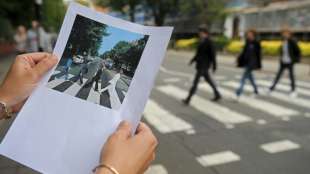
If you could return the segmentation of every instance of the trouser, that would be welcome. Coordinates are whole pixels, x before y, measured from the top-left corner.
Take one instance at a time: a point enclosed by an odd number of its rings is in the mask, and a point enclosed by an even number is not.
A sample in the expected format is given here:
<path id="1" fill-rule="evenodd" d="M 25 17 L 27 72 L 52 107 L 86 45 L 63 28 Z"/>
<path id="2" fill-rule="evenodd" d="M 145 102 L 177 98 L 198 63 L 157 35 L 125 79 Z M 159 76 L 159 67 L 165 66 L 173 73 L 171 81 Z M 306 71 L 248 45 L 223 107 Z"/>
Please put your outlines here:
<path id="1" fill-rule="evenodd" d="M 289 76 L 291 83 L 291 91 L 294 92 L 296 88 L 295 80 L 294 69 L 294 64 L 281 64 L 278 72 L 275 79 L 273 84 L 270 88 L 270 90 L 274 90 L 279 81 L 282 76 L 285 69 L 287 69 L 289 72 Z"/>
<path id="2" fill-rule="evenodd" d="M 254 89 L 254 91 L 257 95 L 258 93 L 258 89 L 256 83 L 255 84 L 255 79 L 252 73 L 252 69 L 250 68 L 246 68 L 240 82 L 240 86 L 238 90 L 236 92 L 237 96 L 240 96 L 243 92 L 244 87 L 247 79 L 249 79 L 250 82 Z"/>
<path id="3" fill-rule="evenodd" d="M 81 84 L 83 84 L 83 73 L 81 71 L 79 74 L 79 79 Z"/>
<path id="4" fill-rule="evenodd" d="M 194 79 L 192 88 L 191 88 L 188 96 L 186 100 L 189 101 L 191 100 L 192 96 L 196 93 L 199 81 L 202 76 L 203 76 L 207 83 L 210 85 L 214 92 L 215 97 L 219 97 L 221 96 L 215 84 L 208 71 L 208 70 L 203 71 L 199 70 L 198 70 L 196 74 L 195 79 Z"/>

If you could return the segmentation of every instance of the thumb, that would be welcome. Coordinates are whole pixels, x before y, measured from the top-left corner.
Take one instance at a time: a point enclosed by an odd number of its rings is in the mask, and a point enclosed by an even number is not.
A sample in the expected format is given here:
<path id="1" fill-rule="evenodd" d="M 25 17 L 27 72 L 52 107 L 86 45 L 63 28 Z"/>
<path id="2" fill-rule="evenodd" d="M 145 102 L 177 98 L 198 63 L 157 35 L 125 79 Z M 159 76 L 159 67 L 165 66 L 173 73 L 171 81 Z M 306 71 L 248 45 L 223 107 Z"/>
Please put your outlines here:
<path id="1" fill-rule="evenodd" d="M 122 121 L 119 125 L 116 131 L 116 133 L 118 133 L 124 136 L 126 139 L 130 137 L 131 135 L 131 133 L 132 127 L 130 123 L 126 121 Z"/>
<path id="2" fill-rule="evenodd" d="M 51 57 L 47 57 L 39 62 L 40 63 L 37 63 L 33 70 L 34 70 L 36 74 L 40 77 L 42 77 L 51 69 L 52 69 L 53 65 L 54 67 L 57 62 L 57 60 L 56 56 L 49 56 Z"/>

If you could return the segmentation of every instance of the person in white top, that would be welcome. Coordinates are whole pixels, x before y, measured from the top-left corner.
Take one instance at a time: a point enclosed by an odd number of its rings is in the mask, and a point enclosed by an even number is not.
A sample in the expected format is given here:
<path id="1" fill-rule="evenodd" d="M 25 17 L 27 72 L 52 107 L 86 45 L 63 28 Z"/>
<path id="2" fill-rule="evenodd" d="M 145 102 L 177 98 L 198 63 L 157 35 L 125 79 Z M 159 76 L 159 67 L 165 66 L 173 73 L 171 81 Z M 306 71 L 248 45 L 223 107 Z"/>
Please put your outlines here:
<path id="1" fill-rule="evenodd" d="M 16 33 L 14 36 L 14 38 L 16 45 L 16 51 L 19 53 L 17 54 L 22 54 L 26 52 L 27 38 L 27 33 L 26 29 L 23 25 L 19 25 L 21 26 L 18 26 Z"/>
<path id="2" fill-rule="evenodd" d="M 276 89 L 275 88 L 283 74 L 284 70 L 288 69 L 289 73 L 289 77 L 291 81 L 291 96 L 296 98 L 297 94 L 295 91 L 296 89 L 296 85 L 294 71 L 294 65 L 299 62 L 300 62 L 301 56 L 301 52 L 299 47 L 296 41 L 292 38 L 292 34 L 290 30 L 286 29 L 282 30 L 283 43 L 280 49 L 280 67 L 275 79 L 274 82 L 270 88 L 270 92 L 271 92 Z"/>
<path id="3" fill-rule="evenodd" d="M 28 30 L 27 37 L 27 44 L 28 44 L 27 48 L 28 48 L 27 52 L 34 52 L 43 51 L 50 52 L 52 51 L 52 47 L 50 38 L 49 34 L 46 33 L 44 29 L 40 24 L 39 22 L 34 20 L 33 22 L 32 20 L 32 28 Z"/>

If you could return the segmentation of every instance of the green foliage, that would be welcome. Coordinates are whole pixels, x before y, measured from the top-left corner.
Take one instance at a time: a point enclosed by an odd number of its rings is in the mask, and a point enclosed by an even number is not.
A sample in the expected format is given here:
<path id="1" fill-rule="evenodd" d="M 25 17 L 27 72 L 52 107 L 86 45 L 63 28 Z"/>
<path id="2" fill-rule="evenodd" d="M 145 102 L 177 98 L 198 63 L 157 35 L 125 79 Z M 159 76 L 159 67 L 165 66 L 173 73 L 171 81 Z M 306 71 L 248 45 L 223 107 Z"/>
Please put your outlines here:
<path id="1" fill-rule="evenodd" d="M 211 26 L 213 22 L 218 21 L 224 18 L 226 14 L 225 13 L 225 0 L 207 0 L 209 1 L 203 0 L 190 0 L 192 1 L 184 0 L 179 0 L 179 6 L 180 14 L 183 15 L 187 15 L 191 16 L 194 15 L 199 17 L 203 20 L 200 22 L 208 24 L 210 26 Z"/>
<path id="2" fill-rule="evenodd" d="M 165 20 L 166 17 L 168 13 L 174 12 L 178 10 L 178 4 L 179 0 L 146 0 L 147 5 L 151 8 L 155 22 L 155 23 L 157 26 L 161 26 L 164 24 Z"/>
<path id="3" fill-rule="evenodd" d="M 118 68 L 119 68 L 123 65 L 124 65 L 130 69 L 131 71 L 129 75 L 133 75 L 135 70 L 136 69 L 138 65 L 144 49 L 146 45 L 148 39 L 148 35 L 136 41 L 132 42 L 121 41 L 114 46 L 112 50 L 106 52 L 102 55 L 100 56 L 104 59 L 112 59 Z"/>
<path id="4" fill-rule="evenodd" d="M 125 14 L 128 13 L 132 22 L 135 22 L 135 12 L 136 6 L 142 3 L 142 0 L 95 0 L 95 3 L 102 6 L 109 6 L 113 8 L 113 9 L 121 12 Z M 125 8 L 128 7 L 130 8 Z"/>
<path id="5" fill-rule="evenodd" d="M 3 18 L 0 16 L 0 43 L 8 41 L 12 41 L 13 39 L 13 29 L 10 23 L 7 19 Z"/>
<path id="6" fill-rule="evenodd" d="M 68 48 L 66 54 L 73 55 L 81 55 L 85 52 L 86 52 L 93 56 L 97 56 L 98 55 L 98 51 L 102 42 L 102 37 L 104 36 L 108 36 L 108 34 L 106 31 L 106 25 L 97 22 L 81 16 L 77 15 L 73 26 L 70 35 L 68 43 L 66 48 Z"/>
<path id="7" fill-rule="evenodd" d="M 65 13 L 66 10 L 64 5 L 63 0 L 44 0 L 43 3 L 42 9 L 43 13 L 43 18 L 44 20 L 42 22 L 43 26 L 48 29 L 59 30 L 61 26 Z"/>

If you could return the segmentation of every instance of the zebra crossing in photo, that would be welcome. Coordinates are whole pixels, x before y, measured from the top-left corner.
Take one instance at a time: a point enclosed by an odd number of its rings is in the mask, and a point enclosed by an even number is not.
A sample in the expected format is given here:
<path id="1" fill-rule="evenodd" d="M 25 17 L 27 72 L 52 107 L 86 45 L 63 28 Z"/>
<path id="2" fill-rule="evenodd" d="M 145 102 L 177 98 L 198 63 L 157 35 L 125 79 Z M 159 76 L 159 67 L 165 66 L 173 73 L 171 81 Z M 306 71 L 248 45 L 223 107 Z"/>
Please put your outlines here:
<path id="1" fill-rule="evenodd" d="M 58 71 L 54 77 L 48 82 L 47 87 L 64 93 L 73 96 L 86 100 L 90 102 L 104 106 L 110 108 L 116 109 L 120 108 L 123 99 L 127 92 L 123 90 L 117 89 L 116 85 L 119 80 L 121 80 L 119 75 L 108 82 L 108 85 L 104 86 L 99 82 L 97 88 L 95 82 L 90 79 L 83 78 L 83 84 L 80 84 L 79 77 L 68 73 L 68 80 L 66 80 L 64 74 L 56 75 L 61 73 Z"/>

